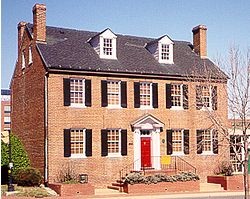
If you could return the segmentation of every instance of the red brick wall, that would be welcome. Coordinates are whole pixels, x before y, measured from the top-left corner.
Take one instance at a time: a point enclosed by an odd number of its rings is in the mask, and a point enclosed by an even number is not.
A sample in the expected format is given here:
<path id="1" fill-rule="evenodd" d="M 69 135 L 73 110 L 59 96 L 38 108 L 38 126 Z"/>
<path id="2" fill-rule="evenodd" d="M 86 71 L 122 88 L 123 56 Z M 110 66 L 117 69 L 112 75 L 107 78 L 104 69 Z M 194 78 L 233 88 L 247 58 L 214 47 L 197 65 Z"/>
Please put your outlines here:
<path id="1" fill-rule="evenodd" d="M 208 128 L 213 125 L 205 111 L 196 110 L 195 103 L 195 87 L 188 83 L 190 91 L 189 98 L 189 109 L 181 111 L 170 110 L 165 108 L 166 101 L 165 96 L 165 84 L 171 82 L 164 80 L 151 80 L 158 83 L 159 101 L 159 108 L 147 110 L 137 109 L 134 108 L 134 89 L 133 85 L 134 81 L 141 81 L 146 79 L 120 78 L 115 78 L 123 81 L 127 81 L 128 101 L 128 107 L 124 109 L 111 109 L 101 107 L 101 80 L 106 80 L 106 77 L 86 76 L 80 76 L 83 78 L 91 79 L 92 83 L 92 107 L 84 108 L 75 108 L 63 106 L 63 78 L 80 77 L 75 75 L 73 76 L 68 75 L 50 74 L 48 81 L 48 102 L 49 110 L 48 114 L 49 150 L 49 182 L 56 181 L 59 172 L 62 167 L 69 164 L 74 166 L 78 173 L 87 173 L 89 176 L 89 181 L 97 186 L 103 186 L 103 182 L 110 183 L 119 178 L 119 171 L 126 166 L 133 163 L 134 157 L 133 133 L 131 127 L 131 123 L 146 113 L 152 114 L 166 125 L 160 135 L 161 143 L 161 155 L 166 155 L 166 142 L 162 143 L 162 139 L 166 140 L 166 129 L 173 128 L 185 128 L 190 130 L 190 154 L 182 157 L 197 168 L 197 172 L 201 177 L 202 181 L 206 181 L 206 176 L 213 173 L 220 161 L 224 160 L 228 155 L 228 150 L 220 144 L 219 149 L 219 155 L 197 155 L 196 150 L 196 130 Z M 88 128 L 92 129 L 93 149 L 93 156 L 81 159 L 71 158 L 65 158 L 63 152 L 63 128 Z M 128 133 L 128 156 L 117 158 L 101 157 L 101 128 L 118 128 L 127 129 Z M 226 93 L 224 89 L 224 84 L 218 85 L 218 109 L 215 113 L 221 116 L 223 122 L 227 123 L 227 108 Z"/>
<path id="2" fill-rule="evenodd" d="M 29 37 L 25 29 L 22 44 L 18 53 L 18 60 L 12 80 L 11 84 L 12 94 L 12 111 L 11 115 L 12 119 L 12 123 L 11 127 L 14 134 L 18 136 L 22 141 L 31 161 L 32 166 L 39 168 L 42 173 L 44 173 L 44 106 L 44 82 L 45 70 L 41 59 L 36 48 L 35 42 L 30 40 L 30 35 Z M 28 66 L 28 53 L 29 45 L 32 45 L 33 63 Z M 22 70 L 21 61 L 21 52 L 24 50 L 25 53 L 26 65 L 25 69 Z"/>

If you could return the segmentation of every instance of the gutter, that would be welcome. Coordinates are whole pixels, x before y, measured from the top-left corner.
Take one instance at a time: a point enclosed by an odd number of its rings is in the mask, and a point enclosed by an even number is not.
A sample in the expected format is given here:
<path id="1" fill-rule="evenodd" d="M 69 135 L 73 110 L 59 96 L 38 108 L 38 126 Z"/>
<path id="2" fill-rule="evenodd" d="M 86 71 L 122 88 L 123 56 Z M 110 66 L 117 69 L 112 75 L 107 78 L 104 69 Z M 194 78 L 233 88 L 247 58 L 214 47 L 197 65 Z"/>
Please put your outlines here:
<path id="1" fill-rule="evenodd" d="M 44 162 L 44 182 L 45 186 L 48 186 L 48 72 L 46 72 L 44 77 L 45 79 L 45 85 L 44 92 L 45 90 L 44 101 L 45 108 L 44 111 L 44 116 L 45 122 L 44 126 L 45 130 L 45 135 L 44 154 L 45 157 Z"/>

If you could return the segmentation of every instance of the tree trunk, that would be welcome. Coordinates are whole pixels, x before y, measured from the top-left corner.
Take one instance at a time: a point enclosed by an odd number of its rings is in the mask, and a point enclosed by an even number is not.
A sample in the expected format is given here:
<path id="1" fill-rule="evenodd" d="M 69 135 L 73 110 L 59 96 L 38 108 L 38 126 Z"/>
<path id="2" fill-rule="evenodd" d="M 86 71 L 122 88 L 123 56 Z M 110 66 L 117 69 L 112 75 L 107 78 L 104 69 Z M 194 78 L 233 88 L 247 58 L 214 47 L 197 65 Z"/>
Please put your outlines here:
<path id="1" fill-rule="evenodd" d="M 248 199 L 249 199 L 249 185 L 248 170 L 248 158 L 249 154 L 248 149 L 248 142 L 247 137 L 248 136 L 244 135 L 244 149 L 245 153 L 244 164 L 244 187 L 245 197 L 243 198 Z"/>

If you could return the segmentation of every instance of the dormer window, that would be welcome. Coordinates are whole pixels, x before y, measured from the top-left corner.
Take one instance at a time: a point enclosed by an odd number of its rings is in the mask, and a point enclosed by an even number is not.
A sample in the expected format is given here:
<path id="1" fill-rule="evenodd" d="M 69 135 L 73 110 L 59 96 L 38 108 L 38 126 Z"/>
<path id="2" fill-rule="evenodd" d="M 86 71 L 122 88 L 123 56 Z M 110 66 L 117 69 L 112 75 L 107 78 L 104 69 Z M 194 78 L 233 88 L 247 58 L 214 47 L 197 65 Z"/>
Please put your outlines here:
<path id="1" fill-rule="evenodd" d="M 117 36 L 109 29 L 107 29 L 95 36 L 90 39 L 89 42 L 99 56 L 100 58 L 107 59 L 117 59 L 116 52 L 116 40 Z"/>
<path id="2" fill-rule="evenodd" d="M 147 44 L 146 47 L 149 51 L 159 63 L 169 64 L 173 64 L 173 44 L 174 44 L 172 40 L 167 36 L 164 36 L 152 41 Z"/>
<path id="3" fill-rule="evenodd" d="M 169 58 L 169 45 L 165 44 L 162 44 L 161 47 L 161 59 L 164 60 L 169 60 L 170 56 Z"/>
<path id="4" fill-rule="evenodd" d="M 108 56 L 112 56 L 112 39 L 105 39 L 104 37 L 103 42 L 103 54 Z"/>

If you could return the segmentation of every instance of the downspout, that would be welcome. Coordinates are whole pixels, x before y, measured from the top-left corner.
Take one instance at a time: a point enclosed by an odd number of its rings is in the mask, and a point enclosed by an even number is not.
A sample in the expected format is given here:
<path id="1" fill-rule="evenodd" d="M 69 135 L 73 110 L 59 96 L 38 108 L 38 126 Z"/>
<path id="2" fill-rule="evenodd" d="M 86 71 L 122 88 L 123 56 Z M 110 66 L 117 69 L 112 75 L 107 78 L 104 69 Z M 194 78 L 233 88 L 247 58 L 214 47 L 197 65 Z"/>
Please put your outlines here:
<path id="1" fill-rule="evenodd" d="M 45 186 L 48 186 L 48 72 L 46 72 L 45 75 L 45 89 L 44 87 L 45 93 L 45 104 L 44 102 L 45 108 L 44 112 L 45 114 L 45 143 L 44 148 L 45 146 L 44 152 L 45 150 L 45 165 L 44 178 L 44 182 Z"/>

